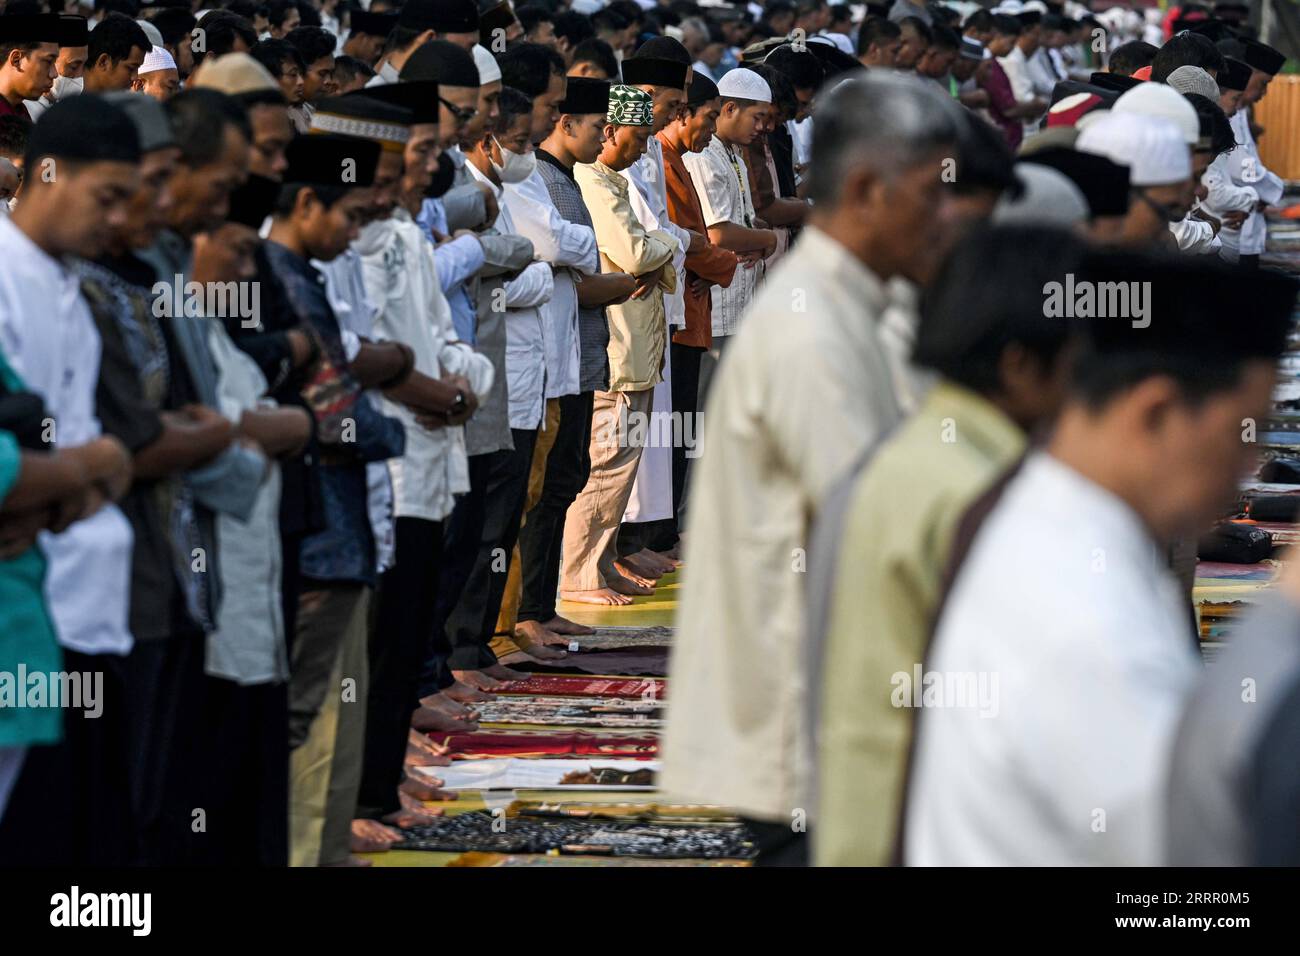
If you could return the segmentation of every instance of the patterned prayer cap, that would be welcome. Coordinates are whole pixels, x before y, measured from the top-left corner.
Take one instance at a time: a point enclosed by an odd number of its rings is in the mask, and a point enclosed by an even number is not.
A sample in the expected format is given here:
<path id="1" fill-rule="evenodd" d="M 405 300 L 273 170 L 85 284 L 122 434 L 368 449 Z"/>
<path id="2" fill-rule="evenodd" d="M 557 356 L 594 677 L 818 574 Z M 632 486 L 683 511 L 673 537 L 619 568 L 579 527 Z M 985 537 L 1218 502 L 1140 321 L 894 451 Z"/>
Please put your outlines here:
<path id="1" fill-rule="evenodd" d="M 623 84 L 615 84 L 610 86 L 607 122 L 617 125 L 632 126 L 653 126 L 653 100 L 649 94 L 635 87 Z"/>

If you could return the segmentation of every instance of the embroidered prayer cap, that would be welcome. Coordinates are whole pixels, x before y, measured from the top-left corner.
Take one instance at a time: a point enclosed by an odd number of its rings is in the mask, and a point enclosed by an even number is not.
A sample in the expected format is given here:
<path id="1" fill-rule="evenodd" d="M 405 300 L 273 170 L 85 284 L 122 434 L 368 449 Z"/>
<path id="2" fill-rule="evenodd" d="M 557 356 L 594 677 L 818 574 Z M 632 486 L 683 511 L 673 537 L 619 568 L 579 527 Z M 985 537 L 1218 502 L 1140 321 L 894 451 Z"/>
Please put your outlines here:
<path id="1" fill-rule="evenodd" d="M 959 53 L 960 57 L 975 60 L 983 60 L 988 53 L 983 43 L 973 37 L 961 37 L 961 44 Z"/>
<path id="2" fill-rule="evenodd" d="M 171 54 L 165 47 L 155 45 L 146 55 L 137 72 L 141 75 L 167 70 L 176 70 L 177 66 Z"/>
<path id="3" fill-rule="evenodd" d="M 400 16 L 396 13 L 375 13 L 357 9 L 352 12 L 350 19 L 350 35 L 364 35 L 382 37 L 386 37 L 398 23 Z"/>
<path id="4" fill-rule="evenodd" d="M 621 65 L 622 81 L 628 85 L 651 85 L 669 87 L 676 89 L 685 89 L 690 66 L 671 59 L 638 56 L 623 60 Z"/>
<path id="5" fill-rule="evenodd" d="M 141 153 L 146 153 L 177 145 L 166 111 L 161 102 L 152 97 L 143 94 L 124 91 L 116 91 L 102 95 L 103 99 L 122 110 L 134 124 L 138 136 Z"/>
<path id="6" fill-rule="evenodd" d="M 479 29 L 479 9 L 476 0 L 407 0 L 398 17 L 398 25 L 421 32 L 429 30 L 442 34 L 477 33 Z"/>
<path id="7" fill-rule="evenodd" d="M 1006 194 L 997 202 L 991 219 L 995 225 L 1032 225 L 1068 228 L 1087 221 L 1089 209 L 1084 195 L 1070 179 L 1058 171 L 1044 166 L 1017 165 L 1016 176 L 1022 188 L 1017 196 Z"/>
<path id="8" fill-rule="evenodd" d="M 281 189 L 281 183 L 275 180 L 251 173 L 242 185 L 231 193 L 229 201 L 230 207 L 227 217 L 228 221 L 239 223 L 254 229 L 259 229 L 266 218 L 270 216 Z"/>
<path id="9" fill-rule="evenodd" d="M 164 45 L 164 40 L 159 29 L 147 20 L 138 19 L 135 21 L 145 33 L 150 42 L 153 47 L 160 47 Z"/>
<path id="10" fill-rule="evenodd" d="M 1048 113 L 1047 122 L 1048 127 L 1065 126 L 1074 126 L 1080 118 L 1103 103 L 1101 97 L 1094 93 L 1080 92 L 1065 97 L 1052 106 Z"/>
<path id="11" fill-rule="evenodd" d="M 479 86 L 502 80 L 502 72 L 494 56 L 486 48 L 479 44 L 475 44 L 471 51 L 475 66 L 478 72 Z"/>
<path id="12" fill-rule="evenodd" d="M 679 40 L 666 36 L 652 37 L 640 45 L 631 59 L 651 58 L 672 60 L 690 66 L 692 62 L 689 52 Z"/>
<path id="13" fill-rule="evenodd" d="M 1228 91 L 1245 91 L 1251 75 L 1251 67 L 1244 62 L 1232 56 L 1225 55 L 1226 70 L 1221 72 L 1218 77 L 1218 84 L 1221 90 Z"/>
<path id="14" fill-rule="evenodd" d="M 717 85 L 708 77 L 700 73 L 694 73 L 688 88 L 687 101 L 687 106 L 696 106 L 719 97 L 720 95 Z"/>
<path id="15" fill-rule="evenodd" d="M 367 97 L 387 103 L 410 111 L 412 125 L 438 125 L 440 120 L 439 85 L 434 81 L 411 81 L 368 87 L 351 95 L 362 93 Z"/>
<path id="16" fill-rule="evenodd" d="M 1220 94 L 1219 84 L 1202 68 L 1190 65 L 1183 65 L 1171 72 L 1166 81 L 1171 88 L 1182 94 L 1195 93 L 1205 96 L 1213 101 L 1217 102 Z"/>
<path id="17" fill-rule="evenodd" d="M 611 83 L 607 80 L 585 77 L 568 77 L 565 98 L 558 104 L 557 111 L 561 114 L 579 115 L 586 114 L 607 114 L 609 108 Z"/>
<path id="18" fill-rule="evenodd" d="M 1067 177 L 1079 188 L 1087 202 L 1091 217 L 1124 215 L 1128 210 L 1130 185 L 1128 167 L 1115 163 L 1106 157 L 1069 148 L 1054 147 L 1041 150 L 1022 158 L 1017 168 L 1030 164 L 1053 168 Z"/>
<path id="19" fill-rule="evenodd" d="M 1130 169 L 1130 182 L 1134 187 L 1164 185 L 1181 182 L 1191 175 L 1190 153 L 1183 134 L 1174 122 L 1166 118 L 1127 112 L 1110 111 L 1089 125 L 1078 135 L 1077 148 L 1082 151 L 1104 156 Z"/>
<path id="20" fill-rule="evenodd" d="M 40 121 L 31 127 L 26 154 L 26 168 L 30 171 L 35 168 L 34 162 L 42 157 L 94 162 L 101 161 L 138 163 L 141 153 L 139 137 L 133 120 L 121 109 L 96 94 L 85 94 L 58 101 L 41 114 Z"/>
<path id="21" fill-rule="evenodd" d="M 403 81 L 425 80 L 438 82 L 440 86 L 478 89 L 480 85 L 478 70 L 472 55 L 461 47 L 447 41 L 435 40 L 426 43 L 413 52 L 401 70 L 398 78 Z"/>
<path id="22" fill-rule="evenodd" d="M 607 114 L 607 122 L 615 125 L 634 126 L 653 126 L 653 99 L 649 94 L 632 86 L 621 84 L 612 84 L 609 91 Z"/>
<path id="23" fill-rule="evenodd" d="M 0 16 L 0 43 L 24 44 L 29 43 L 59 43 L 65 35 L 60 16 L 56 14 L 12 14 Z"/>
<path id="24" fill-rule="evenodd" d="M 278 83 L 265 67 L 247 53 L 234 52 L 215 58 L 207 57 L 195 71 L 188 82 L 187 87 L 209 88 L 234 96 L 272 92 L 281 92 Z"/>
<path id="25" fill-rule="evenodd" d="M 485 43 L 490 43 L 494 38 L 494 31 L 501 31 L 500 36 L 504 38 L 505 33 L 508 29 L 517 19 L 510 3 L 505 0 L 489 1 L 481 6 L 479 17 L 479 32 L 481 40 Z"/>
<path id="26" fill-rule="evenodd" d="M 772 103 L 772 95 L 770 86 L 762 76 L 752 70 L 743 68 L 729 70 L 718 83 L 720 97 L 747 100 L 764 103 Z"/>
<path id="27" fill-rule="evenodd" d="M 1270 75 L 1276 75 L 1281 69 L 1286 60 L 1284 54 L 1272 47 L 1253 39 L 1244 38 L 1240 41 L 1244 49 L 1244 55 L 1242 59 L 1253 69 L 1261 71 Z"/>
<path id="28" fill-rule="evenodd" d="M 61 47 L 77 47 L 88 46 L 89 36 L 89 29 L 86 17 L 70 15 L 59 15 L 61 36 L 57 43 Z"/>
<path id="29" fill-rule="evenodd" d="M 296 136 L 286 149 L 287 168 L 283 178 L 283 183 L 340 187 L 366 187 L 372 184 L 381 149 L 380 144 L 373 140 L 329 133 Z"/>
<path id="30" fill-rule="evenodd" d="M 1144 81 L 1134 77 L 1111 73 L 1101 72 L 1095 72 L 1090 75 L 1089 83 L 1094 86 L 1119 93 L 1123 93 L 1139 85 Z"/>
<path id="31" fill-rule="evenodd" d="M 311 133 L 331 133 L 371 140 L 380 144 L 385 151 L 402 152 L 410 137 L 411 111 L 368 96 L 366 89 L 341 96 L 329 97 L 318 101 L 311 122 Z"/>
<path id="32" fill-rule="evenodd" d="M 1140 116 L 1164 118 L 1176 125 L 1186 143 L 1195 144 L 1199 138 L 1199 121 L 1195 109 L 1180 92 L 1164 84 L 1151 82 L 1133 89 L 1119 97 L 1112 108 L 1114 113 L 1132 113 Z"/>

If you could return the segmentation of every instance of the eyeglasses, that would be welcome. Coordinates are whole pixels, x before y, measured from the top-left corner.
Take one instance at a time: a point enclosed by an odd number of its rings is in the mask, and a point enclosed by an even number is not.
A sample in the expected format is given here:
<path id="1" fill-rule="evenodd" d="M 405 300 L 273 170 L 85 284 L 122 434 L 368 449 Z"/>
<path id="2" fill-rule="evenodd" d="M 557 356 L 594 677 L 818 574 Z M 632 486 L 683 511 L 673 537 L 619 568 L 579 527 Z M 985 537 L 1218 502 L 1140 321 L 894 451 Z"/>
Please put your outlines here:
<path id="1" fill-rule="evenodd" d="M 469 122 L 477 116 L 480 111 L 475 107 L 460 107 L 439 95 L 439 102 L 452 113 L 458 124 L 464 124 Z"/>

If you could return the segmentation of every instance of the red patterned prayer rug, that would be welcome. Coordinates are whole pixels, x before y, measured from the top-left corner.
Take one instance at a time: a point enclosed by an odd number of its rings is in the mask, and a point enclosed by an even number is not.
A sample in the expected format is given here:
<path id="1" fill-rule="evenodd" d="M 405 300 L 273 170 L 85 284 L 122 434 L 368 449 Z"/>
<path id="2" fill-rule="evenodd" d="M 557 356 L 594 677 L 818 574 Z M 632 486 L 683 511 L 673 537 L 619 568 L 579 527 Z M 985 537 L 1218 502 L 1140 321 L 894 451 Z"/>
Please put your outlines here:
<path id="1" fill-rule="evenodd" d="M 501 731 L 464 734 L 432 733 L 428 735 L 434 741 L 449 746 L 453 759 L 480 759 L 505 756 L 522 757 L 543 757 L 596 756 L 627 758 L 653 758 L 658 756 L 658 737 L 654 735 L 620 735 L 573 732 L 548 733 L 543 731 Z"/>
<path id="2" fill-rule="evenodd" d="M 662 700 L 666 695 L 666 680 L 653 678 L 596 678 L 574 675 L 536 674 L 523 680 L 509 681 L 494 689 L 492 693 L 511 694 Z"/>

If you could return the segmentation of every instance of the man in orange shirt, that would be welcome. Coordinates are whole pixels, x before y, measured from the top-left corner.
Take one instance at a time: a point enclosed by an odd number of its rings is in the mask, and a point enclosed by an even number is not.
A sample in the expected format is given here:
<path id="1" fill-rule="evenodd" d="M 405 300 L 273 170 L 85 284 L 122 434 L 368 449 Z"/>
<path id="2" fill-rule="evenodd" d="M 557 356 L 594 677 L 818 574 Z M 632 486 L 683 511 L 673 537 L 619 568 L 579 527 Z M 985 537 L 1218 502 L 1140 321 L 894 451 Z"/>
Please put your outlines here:
<path id="1" fill-rule="evenodd" d="M 686 255 L 685 328 L 674 333 L 670 346 L 672 369 L 672 409 L 683 419 L 683 436 L 691 436 L 693 445 L 697 445 L 701 434 L 696 420 L 687 432 L 685 424 L 697 415 L 700 357 L 712 346 L 710 289 L 712 285 L 728 286 L 736 272 L 737 254 L 709 243 Z M 718 88 L 708 77 L 695 73 L 688 87 L 687 101 L 682 113 L 657 135 L 663 149 L 667 205 L 670 219 L 678 226 L 707 237 L 707 227 L 693 181 L 681 157 L 686 153 L 703 151 L 713 136 L 721 105 Z M 688 453 L 687 441 L 676 441 L 673 448 L 673 512 L 675 517 L 681 507 Z"/>

